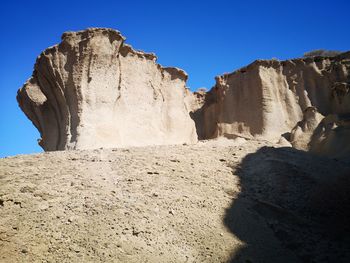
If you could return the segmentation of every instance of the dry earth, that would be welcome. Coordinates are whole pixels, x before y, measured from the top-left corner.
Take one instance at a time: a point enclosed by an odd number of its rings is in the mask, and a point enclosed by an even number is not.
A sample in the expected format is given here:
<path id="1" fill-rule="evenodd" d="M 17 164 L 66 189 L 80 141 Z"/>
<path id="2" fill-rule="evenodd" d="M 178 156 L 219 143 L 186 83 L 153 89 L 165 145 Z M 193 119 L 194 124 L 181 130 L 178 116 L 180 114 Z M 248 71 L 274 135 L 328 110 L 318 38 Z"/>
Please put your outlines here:
<path id="1" fill-rule="evenodd" d="M 308 153 L 262 141 L 246 141 L 242 139 L 209 141 L 191 145 L 166 146 L 120 149 L 104 149 L 84 151 L 53 152 L 4 158 L 0 160 L 0 262 L 215 262 L 350 262 L 349 240 L 349 175 L 349 163 L 314 156 Z"/>

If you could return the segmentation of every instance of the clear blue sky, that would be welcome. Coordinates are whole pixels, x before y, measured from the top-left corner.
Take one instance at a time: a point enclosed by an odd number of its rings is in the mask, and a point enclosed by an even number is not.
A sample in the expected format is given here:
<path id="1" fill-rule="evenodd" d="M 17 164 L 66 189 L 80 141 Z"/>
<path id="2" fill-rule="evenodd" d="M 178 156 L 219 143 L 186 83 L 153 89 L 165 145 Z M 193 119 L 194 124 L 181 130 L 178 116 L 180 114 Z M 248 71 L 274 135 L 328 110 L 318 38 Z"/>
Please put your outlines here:
<path id="1" fill-rule="evenodd" d="M 39 134 L 31 123 L 19 109 L 15 98 L 17 90 L 31 75 L 35 59 L 42 50 L 59 42 L 62 32 L 70 30 L 80 30 L 90 27 L 108 27 L 120 30 L 134 48 L 157 53 L 158 62 L 166 66 L 174 66 L 184 69 L 189 75 L 188 85 L 193 90 L 199 87 L 212 87 L 216 75 L 231 71 L 246 65 L 256 59 L 269 59 L 274 57 L 284 59 L 302 56 L 304 52 L 319 48 L 344 51 L 350 49 L 350 0 L 316 1 L 300 0 L 288 1 L 220 1 L 184 1 L 180 0 L 174 1 L 103 1 L 68 1 L 2 0 L 0 4 L 0 25 L 1 29 L 0 46 L 1 53 L 0 64 L 0 89 L 1 93 L 0 114 L 0 157 L 25 153 L 41 152 L 41 148 L 36 144 Z"/>

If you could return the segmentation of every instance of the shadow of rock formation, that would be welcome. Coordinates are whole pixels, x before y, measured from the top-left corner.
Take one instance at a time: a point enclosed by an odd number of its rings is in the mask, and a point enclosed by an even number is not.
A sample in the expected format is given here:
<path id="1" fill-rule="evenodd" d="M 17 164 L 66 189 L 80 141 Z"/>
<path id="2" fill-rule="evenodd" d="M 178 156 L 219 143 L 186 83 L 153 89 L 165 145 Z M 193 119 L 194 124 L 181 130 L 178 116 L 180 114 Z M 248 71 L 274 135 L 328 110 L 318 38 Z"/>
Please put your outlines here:
<path id="1" fill-rule="evenodd" d="M 316 156 L 309 153 L 290 148 L 261 147 L 257 152 L 247 155 L 242 161 L 239 167 L 232 172 L 240 178 L 241 192 L 238 197 L 227 210 L 224 221 L 226 227 L 246 245 L 239 250 L 233 253 L 230 262 L 350 262 L 350 191 L 350 163 Z"/>

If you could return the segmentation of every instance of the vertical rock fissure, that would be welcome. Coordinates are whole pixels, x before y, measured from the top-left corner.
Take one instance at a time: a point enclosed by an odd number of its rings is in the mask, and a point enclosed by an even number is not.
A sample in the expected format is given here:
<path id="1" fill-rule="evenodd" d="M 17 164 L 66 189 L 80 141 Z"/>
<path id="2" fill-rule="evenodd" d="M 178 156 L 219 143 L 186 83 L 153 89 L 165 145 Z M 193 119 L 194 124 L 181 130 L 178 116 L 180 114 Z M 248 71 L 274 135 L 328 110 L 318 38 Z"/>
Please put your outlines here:
<path id="1" fill-rule="evenodd" d="M 122 69 L 120 57 L 120 53 L 118 50 L 118 53 L 116 57 L 117 58 L 119 74 L 118 73 L 119 77 L 118 82 L 118 86 L 117 91 L 118 89 L 118 94 L 116 99 L 114 103 L 114 107 L 116 107 L 118 102 L 121 97 L 121 93 L 122 77 Z M 121 45 L 120 48 L 122 45 L 121 43 Z"/>
<path id="2" fill-rule="evenodd" d="M 120 53 L 118 53 L 117 58 L 118 64 L 119 74 L 118 87 L 118 91 L 122 90 L 121 89 L 122 77 L 122 70 L 120 58 Z"/>

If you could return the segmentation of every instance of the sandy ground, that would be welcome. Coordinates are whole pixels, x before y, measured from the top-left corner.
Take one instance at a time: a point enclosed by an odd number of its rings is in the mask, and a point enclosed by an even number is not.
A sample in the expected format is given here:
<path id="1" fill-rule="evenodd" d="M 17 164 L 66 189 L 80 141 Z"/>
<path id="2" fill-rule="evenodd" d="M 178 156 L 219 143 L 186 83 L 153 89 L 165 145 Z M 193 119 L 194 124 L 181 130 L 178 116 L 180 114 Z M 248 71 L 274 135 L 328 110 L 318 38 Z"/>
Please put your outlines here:
<path id="1" fill-rule="evenodd" d="M 321 158 L 290 148 L 282 148 L 263 141 L 246 141 L 242 140 L 222 140 L 203 142 L 193 145 L 162 146 L 122 149 L 103 149 L 88 151 L 55 152 L 11 157 L 0 159 L 0 262 L 207 262 L 350 262 L 349 214 L 350 164 L 337 160 Z"/>

